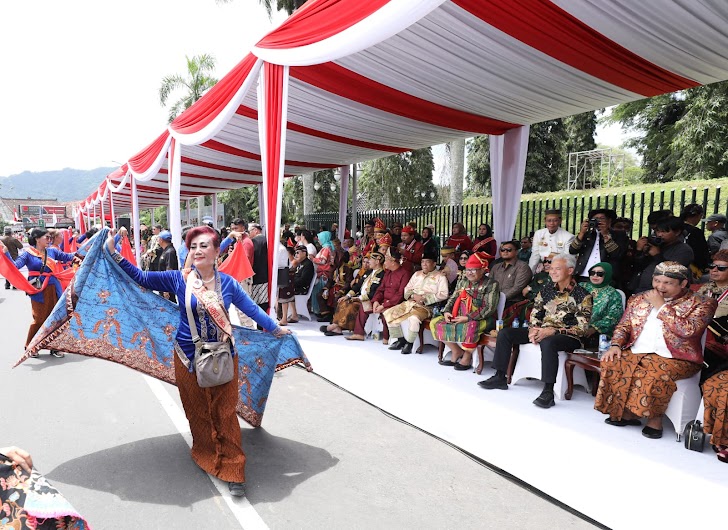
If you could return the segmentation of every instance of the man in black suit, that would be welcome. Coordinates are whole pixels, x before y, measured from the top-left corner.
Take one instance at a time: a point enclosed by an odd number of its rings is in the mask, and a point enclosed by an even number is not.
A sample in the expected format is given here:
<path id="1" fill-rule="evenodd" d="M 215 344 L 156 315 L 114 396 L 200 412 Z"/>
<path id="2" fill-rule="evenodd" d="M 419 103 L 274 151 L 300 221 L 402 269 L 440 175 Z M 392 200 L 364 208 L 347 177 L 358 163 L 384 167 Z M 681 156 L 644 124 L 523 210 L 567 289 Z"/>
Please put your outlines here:
<path id="1" fill-rule="evenodd" d="M 613 209 L 597 209 L 589 212 L 588 218 L 582 223 L 580 232 L 572 241 L 569 247 L 569 253 L 577 255 L 577 263 L 573 273 L 577 281 L 588 282 L 587 272 L 595 263 L 606 262 L 611 265 L 615 274 L 619 269 L 620 260 L 627 250 L 628 240 L 624 232 L 616 232 L 611 229 L 611 224 L 618 217 Z M 613 281 L 619 280 L 613 277 Z"/>

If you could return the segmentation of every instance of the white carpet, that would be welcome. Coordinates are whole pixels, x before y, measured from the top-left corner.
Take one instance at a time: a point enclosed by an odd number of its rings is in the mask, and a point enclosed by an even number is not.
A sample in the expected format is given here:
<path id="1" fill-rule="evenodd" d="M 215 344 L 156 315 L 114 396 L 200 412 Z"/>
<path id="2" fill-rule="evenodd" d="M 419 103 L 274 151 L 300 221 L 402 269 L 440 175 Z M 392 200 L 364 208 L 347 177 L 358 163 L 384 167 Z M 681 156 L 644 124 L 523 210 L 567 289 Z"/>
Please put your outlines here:
<path id="1" fill-rule="evenodd" d="M 539 381 L 521 381 L 506 391 L 481 389 L 476 382 L 494 373 L 488 363 L 482 376 L 438 365 L 436 348 L 426 345 L 424 354 L 401 355 L 398 351 L 390 351 L 379 341 L 348 341 L 341 337 L 325 337 L 318 329 L 321 324 L 302 321 L 290 327 L 297 335 L 316 372 L 352 393 L 392 414 L 456 445 L 528 483 L 551 496 L 611 528 L 635 528 L 649 524 L 676 528 L 700 522 L 707 523 L 721 520 L 718 508 L 728 496 L 728 466 L 718 461 L 708 445 L 703 453 L 685 450 L 683 443 L 677 443 L 669 420 L 665 420 L 665 435 L 660 441 L 643 438 L 638 427 L 614 427 L 604 424 L 605 416 L 593 409 L 594 398 L 578 386 L 571 401 L 557 401 L 555 407 L 544 411 L 531 403 L 543 388 Z"/>

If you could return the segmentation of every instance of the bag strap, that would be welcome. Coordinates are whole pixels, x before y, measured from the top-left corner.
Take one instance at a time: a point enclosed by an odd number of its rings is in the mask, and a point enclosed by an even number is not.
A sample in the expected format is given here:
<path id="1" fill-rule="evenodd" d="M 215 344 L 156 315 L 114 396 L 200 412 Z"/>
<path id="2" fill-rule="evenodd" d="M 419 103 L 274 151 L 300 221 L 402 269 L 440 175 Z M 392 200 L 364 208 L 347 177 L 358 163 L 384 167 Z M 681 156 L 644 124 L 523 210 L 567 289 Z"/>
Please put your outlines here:
<path id="1" fill-rule="evenodd" d="M 191 335 L 193 343 L 196 346 L 200 339 L 197 328 L 191 308 L 192 288 L 192 276 L 194 271 L 190 271 L 186 279 L 185 299 L 186 311 Z"/>

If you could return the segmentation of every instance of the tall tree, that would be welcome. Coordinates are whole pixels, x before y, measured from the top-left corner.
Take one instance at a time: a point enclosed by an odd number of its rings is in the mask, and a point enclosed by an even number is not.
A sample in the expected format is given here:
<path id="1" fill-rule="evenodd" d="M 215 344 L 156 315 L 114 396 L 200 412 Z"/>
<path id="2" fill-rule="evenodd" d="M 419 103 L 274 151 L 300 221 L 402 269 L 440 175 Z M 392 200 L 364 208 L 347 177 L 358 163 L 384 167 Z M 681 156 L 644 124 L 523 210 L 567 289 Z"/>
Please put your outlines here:
<path id="1" fill-rule="evenodd" d="M 238 217 L 247 221 L 253 219 L 260 219 L 259 212 L 258 197 L 257 186 L 246 186 L 241 188 L 226 191 L 219 194 L 218 199 L 225 204 L 225 225 L 228 226 L 231 220 Z"/>
<path id="2" fill-rule="evenodd" d="M 466 139 L 459 139 L 450 142 L 447 144 L 447 153 L 450 157 L 450 204 L 457 205 L 462 204 L 463 200 L 463 183 L 465 167 L 465 155 Z"/>
<path id="3" fill-rule="evenodd" d="M 568 163 L 568 154 L 572 152 L 579 152 L 592 150 L 596 149 L 595 137 L 597 124 L 596 111 L 592 111 L 567 117 L 563 119 L 566 132 L 566 139 L 564 145 L 564 149 L 567 165 Z"/>
<path id="4" fill-rule="evenodd" d="M 215 60 L 213 56 L 208 54 L 203 54 L 191 57 L 186 56 L 187 68 L 186 78 L 178 74 L 164 76 L 159 91 L 159 98 L 162 106 L 166 106 L 169 99 L 173 93 L 180 90 L 184 91 L 181 97 L 169 107 L 168 119 L 170 123 L 183 111 L 188 108 L 203 95 L 206 90 L 217 84 L 217 79 L 210 75 L 215 69 Z"/>
<path id="5" fill-rule="evenodd" d="M 620 123 L 623 129 L 636 131 L 641 133 L 639 137 L 633 138 L 625 142 L 625 147 L 635 148 L 637 152 L 642 158 L 643 182 L 664 182 L 674 180 L 677 174 L 680 156 L 672 147 L 676 137 L 676 124 L 686 112 L 687 105 L 683 93 L 671 93 L 618 105 L 613 110 L 607 121 L 614 123 Z"/>
<path id="6" fill-rule="evenodd" d="M 728 175 L 728 81 L 704 86 L 696 87 L 685 92 L 686 111 L 674 126 L 675 137 L 671 146 L 677 157 L 675 179 L 706 179 L 719 178 Z"/>
<path id="7" fill-rule="evenodd" d="M 359 189 L 365 198 L 365 207 L 370 208 L 390 208 L 419 206 L 432 203 L 431 193 L 437 193 L 432 180 L 432 174 L 434 167 L 432 148 L 424 148 L 371 161 L 365 162 L 359 180 Z"/>
<path id="8" fill-rule="evenodd" d="M 523 188 L 524 193 L 553 191 L 564 188 L 566 183 L 566 165 L 564 155 L 564 147 L 567 137 L 566 129 L 562 119 L 555 119 L 539 123 L 530 126 L 529 135 L 529 141 Z M 488 136 L 480 136 L 471 140 L 468 145 L 468 166 L 467 179 L 473 194 L 480 194 L 490 195 L 491 183 L 489 148 Z"/>

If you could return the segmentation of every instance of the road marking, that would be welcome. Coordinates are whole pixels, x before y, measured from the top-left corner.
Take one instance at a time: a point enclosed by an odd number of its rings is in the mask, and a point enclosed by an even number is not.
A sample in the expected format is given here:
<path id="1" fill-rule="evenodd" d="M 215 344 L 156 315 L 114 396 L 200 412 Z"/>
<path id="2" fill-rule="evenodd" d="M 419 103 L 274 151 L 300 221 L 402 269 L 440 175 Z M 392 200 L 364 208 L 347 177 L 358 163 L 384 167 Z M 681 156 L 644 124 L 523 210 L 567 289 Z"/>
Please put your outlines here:
<path id="1" fill-rule="evenodd" d="M 234 498 L 230 495 L 227 483 L 215 477 L 208 475 L 210 479 L 233 514 L 244 530 L 270 530 L 247 498 Z M 178 431 L 183 437 L 188 446 L 192 447 L 192 437 L 186 417 L 183 411 L 169 394 L 165 388 L 162 382 L 149 376 L 143 375 L 145 380 Z"/>

